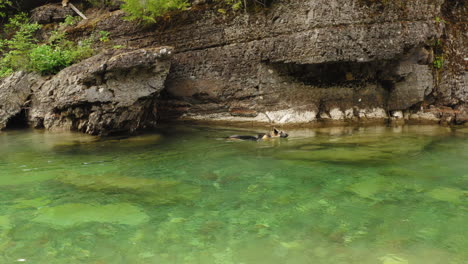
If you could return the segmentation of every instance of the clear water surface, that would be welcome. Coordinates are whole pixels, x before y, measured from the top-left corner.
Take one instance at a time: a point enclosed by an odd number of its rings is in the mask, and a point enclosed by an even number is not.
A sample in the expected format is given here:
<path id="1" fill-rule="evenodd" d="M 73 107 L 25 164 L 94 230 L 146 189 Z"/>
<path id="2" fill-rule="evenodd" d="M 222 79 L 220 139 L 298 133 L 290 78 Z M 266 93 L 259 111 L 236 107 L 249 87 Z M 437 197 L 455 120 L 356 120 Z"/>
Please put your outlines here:
<path id="1" fill-rule="evenodd" d="M 96 264 L 142 263 L 159 264 L 264 264 L 368 264 L 463 264 L 468 263 L 468 130 L 428 126 L 305 129 L 289 131 L 290 139 L 261 142 L 232 142 L 223 138 L 233 134 L 256 134 L 260 130 L 189 126 L 179 126 L 136 137 L 101 139 L 78 134 L 31 131 L 8 131 L 0 134 L 0 263 L 71 264 L 75 263 Z"/>

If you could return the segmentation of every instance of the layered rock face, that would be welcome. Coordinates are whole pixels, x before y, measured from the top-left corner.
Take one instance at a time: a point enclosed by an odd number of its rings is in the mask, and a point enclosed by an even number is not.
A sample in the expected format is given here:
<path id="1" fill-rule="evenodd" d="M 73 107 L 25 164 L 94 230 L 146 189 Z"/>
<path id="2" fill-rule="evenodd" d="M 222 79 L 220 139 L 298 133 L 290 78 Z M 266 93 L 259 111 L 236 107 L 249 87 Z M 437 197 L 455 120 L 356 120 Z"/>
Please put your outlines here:
<path id="1" fill-rule="evenodd" d="M 13 122 L 28 122 L 32 127 L 41 128 L 80 131 L 95 135 L 106 135 L 119 132 L 130 133 L 138 129 L 155 126 L 157 109 L 154 101 L 163 87 L 170 68 L 170 47 L 156 48 L 102 53 L 63 70 L 58 74 L 49 78 L 44 78 L 33 74 L 17 73 L 4 81 L 0 87 L 0 109 L 9 109 L 0 113 L 0 129 L 5 127 L 8 121 Z M 26 116 L 22 116 L 24 110 L 26 110 Z"/>
<path id="2" fill-rule="evenodd" d="M 169 59 L 156 58 L 157 63 L 131 64 L 127 67 L 111 66 L 116 54 L 103 54 L 64 70 L 56 76 L 41 82 L 40 78 L 27 75 L 33 93 L 24 99 L 21 93 L 10 102 L 8 113 L 17 113 L 23 100 L 28 108 L 28 119 L 37 127 L 74 129 L 93 134 L 107 133 L 111 131 L 129 131 L 154 125 L 157 119 L 162 121 L 179 119 L 229 121 L 248 121 L 286 124 L 331 121 L 361 122 L 390 120 L 463 124 L 467 122 L 467 38 L 466 3 L 461 0 L 421 0 L 399 1 L 359 0 L 274 0 L 268 8 L 244 13 L 220 14 L 210 1 L 200 1 L 189 10 L 174 16 L 169 23 L 162 22 L 152 27 L 143 27 L 123 19 L 125 15 L 121 10 L 102 14 L 86 13 L 90 19 L 67 31 L 77 40 L 89 35 L 91 31 L 109 31 L 113 45 L 121 45 L 133 50 L 149 50 L 163 45 L 174 46 L 174 55 Z M 0 85 L 10 99 L 12 90 L 23 91 L 24 78 Z M 18 83 L 14 89 L 12 82 Z"/>
<path id="3" fill-rule="evenodd" d="M 173 66 L 163 96 L 159 102 L 162 106 L 160 117 L 164 119 L 184 118 L 201 120 L 258 121 L 284 123 L 306 123 L 318 120 L 346 120 L 363 121 L 377 119 L 404 119 L 438 121 L 452 121 L 461 116 L 466 102 L 466 83 L 465 70 L 461 69 L 448 78 L 449 65 L 442 69 L 433 68 L 435 43 L 444 38 L 458 38 L 453 56 L 459 58 L 465 53 L 466 34 L 446 35 L 448 22 L 443 22 L 443 6 L 458 10 L 458 20 L 466 7 L 449 1 L 435 0 L 393 1 L 338 0 L 302 1 L 276 1 L 268 10 L 225 18 L 211 10 L 194 11 L 174 27 L 157 28 L 151 32 L 145 32 L 126 40 L 130 45 L 145 46 L 168 44 L 176 48 Z M 112 18 L 97 26 L 111 31 Z M 126 38 L 121 25 L 116 35 Z"/>
<path id="4" fill-rule="evenodd" d="M 283 123 L 305 123 L 320 120 L 344 120 L 365 121 L 374 119 L 401 118 L 416 120 L 451 121 L 462 112 L 462 107 L 466 102 L 467 85 L 466 72 L 462 69 L 448 77 L 449 65 L 440 70 L 433 67 L 435 43 L 445 37 L 450 39 L 454 36 L 444 35 L 448 22 L 441 22 L 443 16 L 442 7 L 451 3 L 437 0 L 389 1 L 371 1 L 355 0 L 303 0 L 299 1 L 280 1 L 265 12 L 243 15 L 219 22 L 217 18 L 198 20 L 181 28 L 156 32 L 163 35 L 161 43 L 169 43 L 175 46 L 177 51 L 162 102 L 165 106 L 162 117 L 180 117 L 190 119 L 256 121 Z M 453 46 L 460 53 L 452 57 L 466 56 L 466 33 L 459 32 Z M 440 113 L 444 111 L 453 111 L 447 116 Z M 466 10 L 464 6 L 451 7 Z"/>

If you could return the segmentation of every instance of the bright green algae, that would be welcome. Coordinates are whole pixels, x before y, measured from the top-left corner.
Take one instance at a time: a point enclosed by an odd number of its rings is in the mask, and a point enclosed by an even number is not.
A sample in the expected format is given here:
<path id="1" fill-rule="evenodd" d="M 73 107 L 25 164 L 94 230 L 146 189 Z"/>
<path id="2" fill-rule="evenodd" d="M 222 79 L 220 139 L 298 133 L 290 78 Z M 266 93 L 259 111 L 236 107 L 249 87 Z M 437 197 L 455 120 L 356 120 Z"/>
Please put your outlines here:
<path id="1" fill-rule="evenodd" d="M 157 133 L 130 138 L 99 139 L 78 134 L 13 131 L 0 134 L 0 263 L 14 263 L 24 258 L 29 263 L 51 264 L 58 263 L 158 263 L 243 264 L 362 263 L 401 264 L 466 263 L 468 259 L 467 191 L 468 175 L 468 135 L 466 129 L 457 130 L 429 126 L 308 129 L 288 131 L 291 138 L 264 142 L 229 142 L 222 137 L 234 134 L 254 134 L 258 131 L 238 130 L 207 127 L 177 127 L 162 129 Z"/>

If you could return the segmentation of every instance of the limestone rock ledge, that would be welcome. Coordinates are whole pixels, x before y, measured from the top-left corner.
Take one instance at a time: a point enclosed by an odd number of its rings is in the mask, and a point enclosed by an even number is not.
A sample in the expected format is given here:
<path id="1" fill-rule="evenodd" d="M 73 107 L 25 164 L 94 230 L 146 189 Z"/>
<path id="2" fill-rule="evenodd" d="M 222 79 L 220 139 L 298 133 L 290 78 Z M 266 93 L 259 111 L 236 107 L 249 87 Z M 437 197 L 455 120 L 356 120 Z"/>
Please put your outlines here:
<path id="1" fill-rule="evenodd" d="M 0 84 L 0 129 L 7 127 L 9 123 L 13 125 L 18 122 L 28 122 L 30 126 L 37 128 L 44 128 L 52 130 L 73 130 L 95 135 L 106 135 L 114 133 L 130 133 L 136 130 L 155 126 L 157 109 L 155 102 L 156 98 L 164 87 L 164 83 L 169 72 L 171 63 L 169 59 L 173 49 L 169 47 L 159 47 L 131 50 L 111 51 L 99 54 L 63 70 L 53 77 L 41 77 L 36 74 L 19 72 L 3 80 Z"/>
<path id="2" fill-rule="evenodd" d="M 276 0 L 267 10 L 223 18 L 210 9 L 190 12 L 184 22 L 183 16 L 179 25 L 171 27 L 156 27 L 133 38 L 121 28 L 112 32 L 133 45 L 170 45 L 176 47 L 172 66 L 163 95 L 159 100 L 161 121 L 180 119 L 211 121 L 268 122 L 283 124 L 304 123 L 314 123 L 318 121 L 367 122 L 394 120 L 413 122 L 466 123 L 467 96 L 468 92 L 466 66 L 466 26 L 466 6 L 459 0 L 367 1 L 362 0 Z M 111 30 L 112 19 L 102 20 L 98 27 Z M 441 69 L 434 68 L 434 61 L 442 56 L 446 62 Z M 437 42 L 447 46 L 441 55 Z"/>

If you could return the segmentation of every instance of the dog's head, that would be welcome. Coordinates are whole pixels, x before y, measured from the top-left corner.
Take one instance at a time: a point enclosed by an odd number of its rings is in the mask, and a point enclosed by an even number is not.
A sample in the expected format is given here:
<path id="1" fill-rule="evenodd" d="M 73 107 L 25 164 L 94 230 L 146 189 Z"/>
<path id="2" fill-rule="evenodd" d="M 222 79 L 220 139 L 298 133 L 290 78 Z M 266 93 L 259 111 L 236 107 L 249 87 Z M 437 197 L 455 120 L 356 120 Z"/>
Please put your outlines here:
<path id="1" fill-rule="evenodd" d="M 273 137 L 287 138 L 288 136 L 288 134 L 283 131 L 278 130 L 275 128 L 273 128 L 272 138 Z"/>

